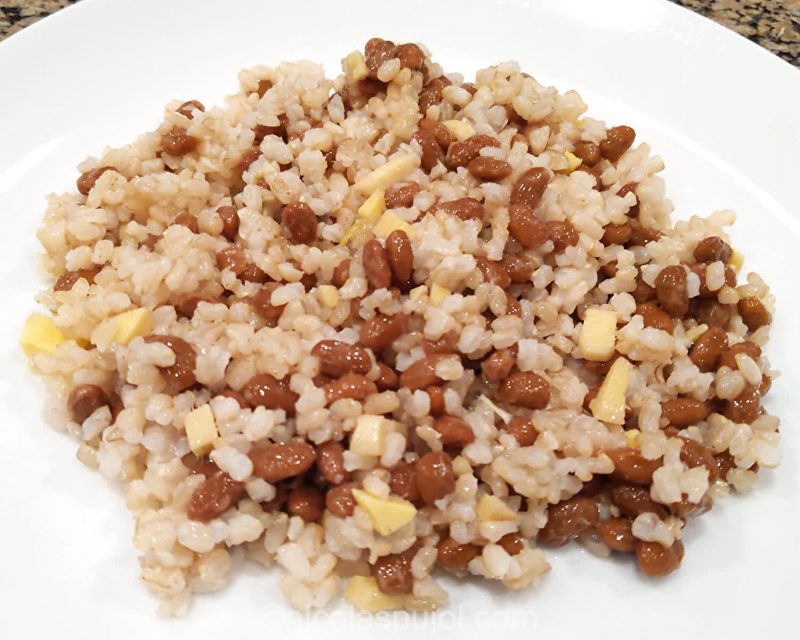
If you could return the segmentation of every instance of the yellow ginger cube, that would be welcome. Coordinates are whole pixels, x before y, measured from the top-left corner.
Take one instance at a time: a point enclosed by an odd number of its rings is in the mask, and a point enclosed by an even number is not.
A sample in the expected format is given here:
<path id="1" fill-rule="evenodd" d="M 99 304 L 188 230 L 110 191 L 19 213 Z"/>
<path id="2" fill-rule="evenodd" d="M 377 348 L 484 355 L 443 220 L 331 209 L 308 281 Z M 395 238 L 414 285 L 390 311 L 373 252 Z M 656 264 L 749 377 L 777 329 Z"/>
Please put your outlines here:
<path id="1" fill-rule="evenodd" d="M 452 462 L 452 467 L 454 472 L 456 476 L 464 475 L 472 473 L 472 468 L 468 460 L 463 456 L 459 455 L 454 458 Z"/>
<path id="2" fill-rule="evenodd" d="M 582 164 L 582 160 L 570 151 L 566 151 L 565 154 L 568 162 L 567 173 L 570 173 L 576 169 Z"/>
<path id="3" fill-rule="evenodd" d="M 448 120 L 441 123 L 450 130 L 460 142 L 472 136 L 475 135 L 475 130 L 469 122 L 465 120 Z"/>
<path id="4" fill-rule="evenodd" d="M 578 345 L 583 358 L 592 361 L 604 361 L 609 359 L 615 351 L 617 315 L 614 310 L 591 308 L 586 311 Z"/>
<path id="5" fill-rule="evenodd" d="M 208 404 L 204 404 L 188 413 L 185 419 L 184 424 L 187 436 L 191 450 L 197 455 L 205 455 L 214 447 L 216 442 L 221 439 L 219 435 L 212 410 Z"/>
<path id="6" fill-rule="evenodd" d="M 357 454 L 367 456 L 378 456 L 382 455 L 385 445 L 386 438 L 393 430 L 393 422 L 381 416 L 365 414 L 358 417 L 356 422 L 356 426 L 350 437 L 350 450 Z"/>
<path id="7" fill-rule="evenodd" d="M 320 285 L 317 287 L 316 294 L 317 298 L 321 305 L 330 308 L 335 307 L 339 304 L 340 295 L 338 289 L 332 285 Z"/>
<path id="8" fill-rule="evenodd" d="M 29 355 L 40 352 L 52 353 L 58 345 L 65 342 L 69 339 L 56 327 L 52 317 L 41 314 L 33 314 L 27 320 L 24 325 L 21 339 L 21 345 L 24 351 Z"/>
<path id="9" fill-rule="evenodd" d="M 352 239 L 360 235 L 367 229 L 369 228 L 369 224 L 363 219 L 357 219 L 343 235 L 339 243 L 341 245 L 345 245 Z"/>
<path id="10" fill-rule="evenodd" d="M 403 230 L 407 235 L 411 235 L 411 226 L 390 210 L 387 210 L 375 224 L 373 228 L 375 235 L 381 238 L 386 238 L 395 230 Z"/>
<path id="11" fill-rule="evenodd" d="M 483 522 L 502 521 L 517 520 L 519 516 L 500 499 L 496 496 L 490 495 L 484 495 L 478 503 L 476 510 L 479 520 Z"/>
<path id="12" fill-rule="evenodd" d="M 368 76 L 368 70 L 364 58 L 361 52 L 356 50 L 349 54 L 346 58 L 346 72 L 352 79 L 357 81 L 362 80 Z"/>
<path id="13" fill-rule="evenodd" d="M 744 256 L 738 250 L 733 250 L 732 256 L 728 262 L 728 266 L 729 266 L 738 274 L 741 270 L 743 266 L 744 260 Z"/>
<path id="14" fill-rule="evenodd" d="M 430 301 L 433 305 L 438 306 L 449 296 L 453 293 L 448 289 L 442 286 L 437 283 L 433 283 L 431 287 L 430 294 Z"/>
<path id="15" fill-rule="evenodd" d="M 594 417 L 602 421 L 620 425 L 624 423 L 625 417 L 625 397 L 628 385 L 632 364 L 624 358 L 618 358 L 611 366 L 596 396 L 590 403 L 589 407 Z"/>
<path id="16" fill-rule="evenodd" d="M 428 293 L 427 286 L 423 285 L 413 288 L 409 293 L 409 299 L 414 302 L 417 302 L 423 299 Z"/>
<path id="17" fill-rule="evenodd" d="M 359 216 L 365 220 L 370 224 L 374 224 L 386 209 L 384 196 L 386 191 L 379 189 L 372 193 L 363 204 L 359 207 L 358 212 Z"/>
<path id="18" fill-rule="evenodd" d="M 627 447 L 637 449 L 641 448 L 641 432 L 637 429 L 630 429 L 625 432 Z"/>
<path id="19" fill-rule="evenodd" d="M 360 193 L 364 195 L 371 194 L 375 191 L 381 189 L 385 189 L 394 183 L 403 179 L 411 173 L 418 166 L 418 159 L 416 155 L 408 154 L 393 159 L 384 164 L 356 182 L 354 188 Z"/>
<path id="20" fill-rule="evenodd" d="M 389 595 L 380 590 L 374 577 L 370 576 L 352 576 L 344 590 L 344 597 L 361 611 L 373 613 L 378 611 L 402 609 L 404 605 L 404 595 Z"/>
<path id="21" fill-rule="evenodd" d="M 135 337 L 151 333 L 153 326 L 152 316 L 149 310 L 145 308 L 137 308 L 121 313 L 116 316 L 116 330 L 113 341 L 123 344 L 127 344 Z"/>
<path id="22" fill-rule="evenodd" d="M 417 511 L 412 503 L 396 496 L 390 496 L 386 498 L 379 497 L 360 489 L 353 489 L 352 493 L 357 504 L 366 511 L 372 521 L 373 527 L 380 535 L 390 535 L 409 523 L 414 519 Z"/>
<path id="23" fill-rule="evenodd" d="M 685 334 L 687 338 L 690 342 L 694 342 L 708 330 L 709 326 L 705 324 L 701 324 L 686 330 Z"/>

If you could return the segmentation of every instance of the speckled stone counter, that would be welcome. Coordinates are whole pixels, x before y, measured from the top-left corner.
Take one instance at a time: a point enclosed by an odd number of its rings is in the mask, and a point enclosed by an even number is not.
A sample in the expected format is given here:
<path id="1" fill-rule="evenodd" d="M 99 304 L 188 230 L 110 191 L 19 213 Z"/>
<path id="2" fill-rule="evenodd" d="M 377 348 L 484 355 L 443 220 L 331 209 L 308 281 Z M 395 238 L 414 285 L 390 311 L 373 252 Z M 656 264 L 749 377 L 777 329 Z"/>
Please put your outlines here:
<path id="1" fill-rule="evenodd" d="M 702 14 L 752 40 L 794 65 L 800 67 L 800 0 L 671 0 L 676 3 Z M 22 29 L 44 17 L 78 0 L 0 0 L 0 40 Z"/>
<path id="2" fill-rule="evenodd" d="M 774 53 L 796 66 L 800 67 L 800 0 L 671 0 L 676 3 L 703 15 L 733 30 Z"/>

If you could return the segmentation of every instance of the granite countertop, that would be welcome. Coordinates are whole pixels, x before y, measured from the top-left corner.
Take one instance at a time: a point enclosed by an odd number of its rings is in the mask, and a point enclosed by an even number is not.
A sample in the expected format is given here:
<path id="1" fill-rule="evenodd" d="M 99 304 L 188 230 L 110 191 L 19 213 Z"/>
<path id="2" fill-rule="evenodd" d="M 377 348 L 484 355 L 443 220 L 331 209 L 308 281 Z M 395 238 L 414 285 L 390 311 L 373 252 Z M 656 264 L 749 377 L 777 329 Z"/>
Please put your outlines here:
<path id="1" fill-rule="evenodd" d="M 792 64 L 800 68 L 800 0 L 671 0 L 676 3 L 706 16 L 746 37 Z M 78 0 L 0 0 L 0 40 L 22 29 L 36 21 Z"/>

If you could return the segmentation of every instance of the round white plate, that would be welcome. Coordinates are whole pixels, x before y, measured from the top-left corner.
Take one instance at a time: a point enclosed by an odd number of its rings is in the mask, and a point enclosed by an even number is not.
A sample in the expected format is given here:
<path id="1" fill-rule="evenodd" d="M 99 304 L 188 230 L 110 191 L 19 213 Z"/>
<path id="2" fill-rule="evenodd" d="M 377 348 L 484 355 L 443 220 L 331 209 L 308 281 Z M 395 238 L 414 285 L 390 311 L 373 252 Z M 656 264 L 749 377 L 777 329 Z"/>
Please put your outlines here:
<path id="1" fill-rule="evenodd" d="M 2 314 L 0 318 L 0 509 L 0 627 L 5 638 L 65 637 L 141 638 L 262 637 L 310 638 L 315 634 L 396 637 L 467 630 L 504 637 L 695 637 L 704 628 L 719 638 L 795 637 L 800 513 L 799 439 L 792 418 L 799 413 L 798 279 L 793 261 L 800 248 L 800 231 L 797 148 L 800 143 L 800 73 L 777 58 L 719 26 L 664 1 L 530 2 L 525 0 L 358 2 L 351 0 L 289 2 L 166 0 L 85 0 L 0 44 L 0 210 L 3 222 Z M 681 570 L 664 580 L 643 580 L 628 559 L 598 560 L 575 546 L 547 553 L 554 569 L 537 588 L 511 593 L 476 580 L 451 587 L 450 605 L 434 615 L 357 616 L 346 603 L 307 619 L 292 612 L 279 595 L 276 572 L 241 566 L 227 590 L 197 598 L 187 618 L 167 621 L 156 618 L 154 601 L 140 582 L 130 520 L 120 493 L 74 459 L 75 443 L 44 426 L 41 416 L 43 392 L 16 343 L 25 317 L 34 309 L 33 294 L 46 285 L 38 274 L 36 233 L 48 193 L 73 189 L 78 161 L 157 125 L 167 100 L 195 98 L 212 105 L 237 88 L 237 71 L 245 66 L 303 58 L 324 62 L 329 74 L 337 74 L 341 57 L 376 34 L 400 41 L 424 41 L 447 70 L 469 73 L 502 60 L 515 59 L 538 79 L 581 91 L 593 116 L 631 125 L 665 160 L 668 191 L 680 216 L 732 207 L 741 215 L 732 238 L 747 257 L 746 267 L 759 271 L 773 287 L 780 303 L 767 355 L 783 371 L 766 404 L 784 420 L 784 463 L 777 471 L 760 473 L 758 491 L 719 502 L 712 512 L 686 527 L 687 552 Z"/>

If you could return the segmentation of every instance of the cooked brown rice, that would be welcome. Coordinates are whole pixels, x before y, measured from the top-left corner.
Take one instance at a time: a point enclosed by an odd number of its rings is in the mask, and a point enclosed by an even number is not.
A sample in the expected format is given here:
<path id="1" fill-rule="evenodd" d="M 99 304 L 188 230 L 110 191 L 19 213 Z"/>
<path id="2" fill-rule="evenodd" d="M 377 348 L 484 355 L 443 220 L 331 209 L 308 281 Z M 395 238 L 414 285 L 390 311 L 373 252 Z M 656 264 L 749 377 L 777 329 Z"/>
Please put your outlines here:
<path id="1" fill-rule="evenodd" d="M 50 387 L 47 421 L 79 438 L 78 459 L 127 491 L 144 582 L 160 599 L 163 614 L 183 614 L 193 593 L 213 591 L 228 583 L 233 551 L 284 572 L 280 588 L 299 611 L 324 606 L 342 592 L 361 609 L 433 610 L 447 602 L 436 572 L 481 576 L 518 590 L 538 581 L 548 570 L 546 548 L 575 539 L 597 554 L 630 553 L 646 575 L 664 575 L 681 564 L 683 526 L 729 492 L 753 488 L 758 470 L 779 464 L 778 421 L 760 408 L 774 374 L 763 354 L 775 302 L 760 276 L 740 272 L 742 257 L 729 246 L 730 210 L 672 223 L 658 156 L 629 129 L 588 117 L 580 95 L 543 86 L 510 61 L 479 71 L 472 83 L 442 70 L 421 46 L 374 39 L 343 60 L 343 75 L 329 81 L 318 65 L 303 61 L 241 71 L 239 92 L 209 111 L 196 101 L 170 103 L 159 128 L 80 165 L 79 193 L 50 196 L 39 238 L 45 249 L 44 267 L 57 282 L 37 297 L 48 313 L 30 319 L 22 342 Z"/>

